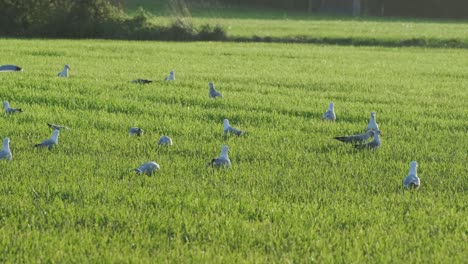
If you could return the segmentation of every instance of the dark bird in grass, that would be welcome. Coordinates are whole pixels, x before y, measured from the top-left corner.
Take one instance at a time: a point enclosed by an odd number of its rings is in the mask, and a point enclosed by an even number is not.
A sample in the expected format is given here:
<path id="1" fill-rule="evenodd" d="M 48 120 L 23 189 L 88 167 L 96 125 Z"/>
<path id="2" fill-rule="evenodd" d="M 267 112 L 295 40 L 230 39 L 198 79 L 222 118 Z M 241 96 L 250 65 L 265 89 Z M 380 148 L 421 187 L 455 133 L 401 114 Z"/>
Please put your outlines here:
<path id="1" fill-rule="evenodd" d="M 329 106 L 328 110 L 324 113 L 323 118 L 325 120 L 331 121 L 335 121 L 336 119 L 336 115 L 334 111 L 334 104 L 332 101 L 329 105 Z"/>
<path id="2" fill-rule="evenodd" d="M 153 82 L 152 80 L 142 79 L 136 79 L 132 81 L 132 83 L 143 84 L 148 84 Z"/>
<path id="3" fill-rule="evenodd" d="M 71 70 L 70 66 L 68 64 L 64 65 L 64 69 L 56 75 L 59 77 L 68 78 L 69 76 L 69 70 Z"/>
<path id="4" fill-rule="evenodd" d="M 14 65 L 4 65 L 0 66 L 0 72 L 11 72 L 22 71 L 22 68 L 18 66 Z"/>
<path id="5" fill-rule="evenodd" d="M 230 168 L 231 164 L 231 162 L 228 155 L 229 149 L 227 145 L 223 145 L 220 156 L 217 158 L 212 159 L 208 164 L 208 165 L 213 167 L 216 168 L 226 168 L 226 169 Z"/>
<path id="6" fill-rule="evenodd" d="M 358 144 L 363 144 L 367 142 L 369 138 L 373 137 L 374 135 L 374 131 L 372 130 L 370 130 L 365 133 L 356 135 L 344 136 L 334 137 L 334 139 L 347 143 Z"/>
<path id="7" fill-rule="evenodd" d="M 380 147 L 381 145 L 380 136 L 380 132 L 381 131 L 377 130 L 375 131 L 374 132 L 374 137 L 372 141 L 364 144 L 355 145 L 355 147 L 359 149 L 363 149 L 368 148 L 366 149 L 374 150 Z"/>
<path id="8" fill-rule="evenodd" d="M 132 135 L 139 136 L 143 135 L 144 131 L 144 130 L 138 127 L 133 127 L 129 129 L 129 134 Z"/>
<path id="9" fill-rule="evenodd" d="M 69 130 L 69 128 L 65 126 L 59 125 L 48 123 L 47 124 L 48 126 L 54 130 L 61 130 L 65 129 Z"/>
<path id="10" fill-rule="evenodd" d="M 54 130 L 52 135 L 51 138 L 45 140 L 40 143 L 35 145 L 35 147 L 47 147 L 50 151 L 56 144 L 57 146 L 58 142 L 59 130 Z"/>
<path id="11" fill-rule="evenodd" d="M 411 161 L 410 164 L 410 169 L 408 174 L 403 181 L 403 186 L 408 189 L 411 188 L 418 188 L 420 185 L 420 180 L 418 176 L 417 175 L 417 168 L 418 166 L 416 161 Z"/>
<path id="12" fill-rule="evenodd" d="M 23 110 L 19 108 L 14 108 L 10 107 L 10 105 L 8 101 L 5 101 L 3 102 L 5 113 L 9 114 L 17 112 L 23 112 Z"/>

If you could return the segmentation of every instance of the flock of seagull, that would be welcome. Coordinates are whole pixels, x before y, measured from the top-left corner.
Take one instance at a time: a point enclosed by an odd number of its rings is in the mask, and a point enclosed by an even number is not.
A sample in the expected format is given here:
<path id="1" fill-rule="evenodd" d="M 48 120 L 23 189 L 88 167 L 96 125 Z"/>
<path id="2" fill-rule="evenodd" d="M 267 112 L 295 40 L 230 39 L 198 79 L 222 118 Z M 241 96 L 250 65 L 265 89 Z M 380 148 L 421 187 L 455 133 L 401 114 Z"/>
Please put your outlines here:
<path id="1" fill-rule="evenodd" d="M 334 139 L 347 143 L 353 144 L 355 148 L 375 150 L 381 146 L 380 133 L 376 120 L 376 116 L 375 112 L 371 112 L 368 124 L 364 133 L 360 134 L 334 137 Z M 53 129 L 53 133 L 51 137 L 35 145 L 35 147 L 44 147 L 50 150 L 58 144 L 58 139 L 60 131 L 69 127 L 53 124 L 48 124 L 49 127 Z M 417 161 L 411 161 L 408 175 L 403 179 L 403 186 L 406 188 L 418 188 L 420 185 L 420 180 L 417 174 Z M 223 145 L 220 156 L 211 160 L 208 164 L 215 168 L 223 168 L 227 169 L 231 167 L 231 162 L 228 155 L 229 149 L 227 145 Z M 154 161 L 149 161 L 141 165 L 133 170 L 138 174 L 143 174 L 150 175 L 159 170 L 160 166 Z M 246 132 L 231 126 L 228 119 L 223 119 L 223 131 L 225 136 L 232 134 L 238 136 L 246 134 Z M 0 152 L 0 158 L 8 161 L 12 161 L 12 154 L 9 146 L 10 140 L 7 136 L 3 141 L 2 149 Z M 334 109 L 334 104 L 332 101 L 323 116 L 323 119 L 329 121 L 336 121 L 336 116 Z M 223 98 L 223 95 L 214 86 L 213 82 L 209 82 L 209 98 Z M 24 111 L 19 108 L 12 108 L 8 102 L 4 101 L 3 103 L 5 114 L 12 114 Z M 14 65 L 4 65 L 0 67 L 0 72 L 7 72 L 22 71 L 21 67 Z M 173 144 L 172 139 L 168 136 L 164 135 L 158 140 L 158 145 L 164 145 L 169 146 Z M 142 136 L 144 132 L 140 127 L 131 127 L 128 131 L 130 135 L 138 136 Z M 68 78 L 70 68 L 67 63 L 61 72 L 58 73 L 58 77 Z M 136 79 L 131 82 L 141 84 L 148 84 L 153 82 L 152 80 L 142 79 Z M 171 70 L 169 74 L 164 81 L 175 81 L 175 71 Z M 373 140 L 369 141 L 370 137 Z"/>

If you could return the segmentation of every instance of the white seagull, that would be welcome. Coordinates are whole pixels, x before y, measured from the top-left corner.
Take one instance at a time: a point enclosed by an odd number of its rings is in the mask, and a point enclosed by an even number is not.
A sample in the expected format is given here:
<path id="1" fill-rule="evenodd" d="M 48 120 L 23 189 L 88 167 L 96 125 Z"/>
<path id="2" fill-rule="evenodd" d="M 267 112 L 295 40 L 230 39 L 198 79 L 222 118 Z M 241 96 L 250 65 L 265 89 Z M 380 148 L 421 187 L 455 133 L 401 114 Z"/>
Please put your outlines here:
<path id="1" fill-rule="evenodd" d="M 58 77 L 63 77 L 68 78 L 69 76 L 69 72 L 70 68 L 68 64 L 67 63 L 64 67 L 64 69 L 60 72 L 58 73 Z"/>
<path id="2" fill-rule="evenodd" d="M 11 140 L 7 137 L 3 139 L 3 143 L 2 150 L 0 152 L 0 159 L 4 159 L 8 161 L 11 161 L 12 159 L 12 154 L 9 145 L 10 141 Z"/>
<path id="3" fill-rule="evenodd" d="M 418 166 L 416 161 L 411 161 L 410 164 L 410 169 L 408 174 L 403 181 L 403 184 L 404 188 L 418 188 L 420 185 L 420 180 L 418 176 L 417 175 L 417 168 Z"/>
<path id="4" fill-rule="evenodd" d="M 213 82 L 209 82 L 209 96 L 210 98 L 214 98 L 218 97 L 223 98 L 223 96 L 220 92 L 215 89 Z"/>
<path id="5" fill-rule="evenodd" d="M 238 129 L 233 127 L 229 124 L 229 120 L 228 119 L 224 119 L 223 122 L 223 130 L 225 135 L 227 135 L 229 133 L 234 134 L 238 136 L 239 136 L 246 133 L 245 131 L 242 131 Z"/>
<path id="6" fill-rule="evenodd" d="M 51 138 L 45 140 L 40 143 L 35 145 L 35 147 L 47 147 L 50 151 L 56 144 L 57 146 L 58 142 L 59 130 L 54 130 L 52 135 Z"/>
<path id="7" fill-rule="evenodd" d="M 137 174 L 142 174 L 151 175 L 155 172 L 160 169 L 160 167 L 156 162 L 152 161 L 151 162 L 147 162 L 141 165 L 134 170 Z"/>
<path id="8" fill-rule="evenodd" d="M 336 115 L 334 111 L 334 104 L 332 101 L 329 105 L 328 110 L 324 113 L 323 118 L 323 119 L 331 121 L 335 121 L 336 119 Z"/>
<path id="9" fill-rule="evenodd" d="M 365 133 L 356 135 L 344 136 L 334 137 L 334 139 L 347 143 L 360 144 L 362 144 L 368 141 L 368 139 L 374 136 L 374 131 L 372 130 L 370 130 Z"/>
<path id="10" fill-rule="evenodd" d="M 11 108 L 9 103 L 8 101 L 4 101 L 3 103 L 5 112 L 6 113 L 8 114 L 18 112 L 22 112 L 22 109 L 18 108 Z"/>
<path id="11" fill-rule="evenodd" d="M 129 129 L 129 134 L 132 135 L 139 136 L 143 135 L 144 132 L 145 131 L 140 128 L 136 127 L 133 127 Z"/>
<path id="12" fill-rule="evenodd" d="M 374 137 L 372 141 L 368 143 L 360 145 L 355 145 L 356 148 L 358 148 L 362 149 L 367 148 L 373 150 L 374 150 L 380 147 L 381 145 L 380 136 L 380 132 L 381 131 L 378 130 L 374 131 Z"/>
<path id="13" fill-rule="evenodd" d="M 213 166 L 211 167 L 219 168 L 223 167 L 224 168 L 230 168 L 231 164 L 231 162 L 228 156 L 229 149 L 227 145 L 223 145 L 220 156 L 217 158 L 210 160 L 212 161 L 207 164 Z"/>
<path id="14" fill-rule="evenodd" d="M 54 130 L 60 130 L 65 129 L 69 130 L 69 128 L 65 126 L 61 125 L 51 124 L 52 123 L 47 123 L 48 126 Z"/>
<path id="15" fill-rule="evenodd" d="M 167 136 L 164 135 L 159 139 L 158 144 L 159 145 L 172 145 L 173 143 L 171 138 Z"/>
<path id="16" fill-rule="evenodd" d="M 369 121 L 367 126 L 366 131 L 371 130 L 379 130 L 378 126 L 376 122 L 376 116 L 375 112 L 371 112 Z"/>
<path id="17" fill-rule="evenodd" d="M 4 65 L 0 66 L 0 72 L 9 72 L 22 71 L 22 68 L 18 66 L 14 65 Z"/>
<path id="18" fill-rule="evenodd" d="M 165 81 L 170 81 L 175 80 L 175 71 L 173 70 L 171 70 L 169 76 L 168 75 L 165 79 Z"/>

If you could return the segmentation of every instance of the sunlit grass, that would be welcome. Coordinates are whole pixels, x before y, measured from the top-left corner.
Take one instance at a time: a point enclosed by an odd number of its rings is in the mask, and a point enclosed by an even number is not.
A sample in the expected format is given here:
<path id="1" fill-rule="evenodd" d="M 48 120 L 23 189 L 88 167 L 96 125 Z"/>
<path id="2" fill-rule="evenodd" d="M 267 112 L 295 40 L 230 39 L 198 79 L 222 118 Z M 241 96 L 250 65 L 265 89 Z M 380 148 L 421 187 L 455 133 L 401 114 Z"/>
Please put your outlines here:
<path id="1" fill-rule="evenodd" d="M 24 73 L 0 73 L 0 99 L 24 109 L 24 114 L 0 115 L 0 137 L 10 137 L 13 159 L 11 163 L 0 162 L 0 262 L 70 261 L 83 262 L 314 262 L 462 262 L 466 257 L 467 149 L 468 107 L 466 50 L 333 47 L 306 45 L 98 41 L 0 40 L 3 63 L 22 65 Z M 382 134 L 382 147 L 374 152 L 360 151 L 334 140 L 333 136 L 363 132 L 371 110 L 375 111 Z M 47 122 L 69 126 L 71 130 L 62 132 L 56 150 L 34 150 L 33 145 L 52 135 Z M 406 176 L 410 160 L 418 160 L 422 187 L 416 192 L 403 191 L 401 181 Z M 218 155 L 223 144 L 229 145 L 232 168 L 227 171 L 214 171 L 205 164 Z M 161 170 L 152 177 L 134 175 L 132 169 L 151 159 L 160 164 Z M 223 137 L 221 121 L 227 117 L 234 126 L 249 132 L 245 137 Z M 321 117 L 331 101 L 336 104 L 336 123 L 322 122 Z M 209 80 L 225 96 L 220 101 L 207 98 Z M 163 133 L 175 140 L 172 147 L 159 147 L 156 142 Z M 55 76 L 66 63 L 71 65 L 70 79 L 62 79 Z M 137 125 L 147 132 L 141 137 L 130 137 L 126 130 Z M 135 78 L 153 79 L 154 83 L 147 85 L 131 84 Z M 162 82 L 172 68 L 176 73 L 176 82 Z"/>

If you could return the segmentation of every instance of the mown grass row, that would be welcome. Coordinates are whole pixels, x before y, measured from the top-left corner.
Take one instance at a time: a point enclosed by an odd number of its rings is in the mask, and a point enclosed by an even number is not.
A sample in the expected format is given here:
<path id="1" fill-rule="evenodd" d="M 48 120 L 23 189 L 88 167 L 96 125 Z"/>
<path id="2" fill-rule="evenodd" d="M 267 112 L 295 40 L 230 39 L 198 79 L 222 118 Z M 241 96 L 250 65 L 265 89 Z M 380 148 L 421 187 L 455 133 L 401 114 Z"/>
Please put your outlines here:
<path id="1" fill-rule="evenodd" d="M 112 41 L 89 41 L 2 40 L 2 62 L 18 64 L 25 69 L 21 74 L 0 74 L 0 98 L 26 110 L 21 115 L 1 116 L 0 137 L 10 136 L 14 161 L 0 164 L 0 213 L 1 261 L 126 261 L 282 262 L 286 261 L 309 262 L 363 261 L 376 262 L 411 261 L 462 262 L 464 258 L 466 230 L 467 148 L 466 70 L 463 50 L 336 47 L 279 44 L 175 43 Z M 375 152 L 359 151 L 332 140 L 333 136 L 361 132 L 365 127 L 370 111 L 376 111 L 384 145 Z M 53 122 L 69 126 L 72 130 L 61 133 L 58 147 L 52 151 L 36 150 L 31 146 L 52 134 L 45 122 Z M 403 191 L 401 184 L 411 160 L 418 160 L 422 187 L 416 192 Z M 230 145 L 233 168 L 227 171 L 212 171 L 205 163 L 218 155 L 222 144 Z M 156 160 L 162 170 L 153 177 L 135 175 L 131 169 L 148 160 Z M 223 139 L 221 122 L 225 117 L 234 125 L 250 132 L 246 137 Z M 322 122 L 321 117 L 331 100 L 336 103 L 337 123 Z M 208 81 L 213 81 L 226 98 L 212 101 L 208 98 Z M 162 133 L 173 137 L 174 147 L 162 148 L 155 144 Z M 66 62 L 73 68 L 69 80 L 56 78 L 56 74 Z M 132 126 L 141 126 L 147 133 L 141 138 L 130 137 L 126 130 Z M 129 82 L 136 78 L 155 79 L 155 84 L 136 85 Z M 176 82 L 161 82 L 171 68 L 176 70 Z"/>

